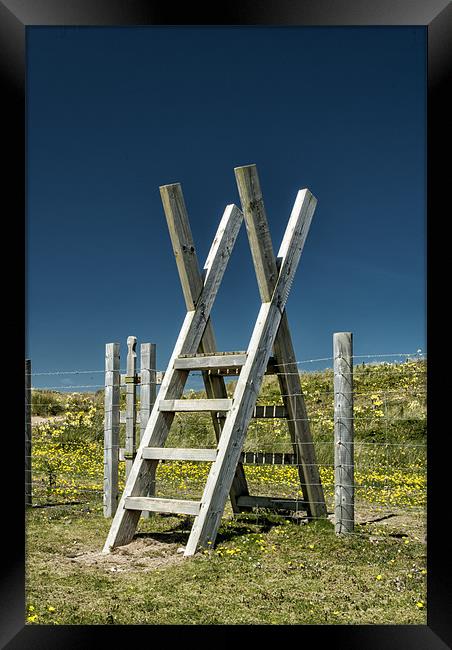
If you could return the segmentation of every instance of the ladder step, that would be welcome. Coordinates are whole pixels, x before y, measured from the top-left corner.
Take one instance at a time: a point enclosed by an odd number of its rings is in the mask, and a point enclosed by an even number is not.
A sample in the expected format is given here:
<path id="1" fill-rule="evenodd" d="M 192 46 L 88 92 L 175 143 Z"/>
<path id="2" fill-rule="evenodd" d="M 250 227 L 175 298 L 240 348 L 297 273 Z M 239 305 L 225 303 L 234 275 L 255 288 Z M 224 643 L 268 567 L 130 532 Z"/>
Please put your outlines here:
<path id="1" fill-rule="evenodd" d="M 288 452 L 255 452 L 249 451 L 247 452 L 242 452 L 240 458 L 240 462 L 244 464 L 261 465 L 295 465 L 297 461 L 295 454 Z"/>
<path id="2" fill-rule="evenodd" d="M 204 371 L 210 375 L 217 376 L 239 376 L 242 366 L 230 366 L 228 367 L 218 367 L 200 368 Z M 270 357 L 266 370 L 266 374 L 280 374 L 280 369 L 275 365 L 276 363 L 274 357 Z M 244 353 L 236 353 L 239 354 L 246 354 Z"/>
<path id="3" fill-rule="evenodd" d="M 246 358 L 246 352 L 240 353 L 222 353 L 195 355 L 186 357 L 182 355 L 175 359 L 174 368 L 178 370 L 219 369 L 227 369 L 240 368 L 245 364 Z"/>
<path id="4" fill-rule="evenodd" d="M 284 405 L 256 405 L 253 411 L 252 418 L 287 418 L 288 414 L 286 409 Z"/>
<path id="5" fill-rule="evenodd" d="M 229 411 L 232 405 L 232 399 L 197 399 L 193 400 L 185 399 L 180 400 L 176 399 L 174 400 L 160 400 L 159 405 L 159 411 L 165 411 L 196 412 L 207 411 L 214 412 Z"/>
<path id="6" fill-rule="evenodd" d="M 261 496 L 239 496 L 237 500 L 237 505 L 240 507 L 254 507 L 277 510 L 291 510 L 295 511 L 306 510 L 306 502 L 303 500 L 276 498 Z"/>
<path id="7" fill-rule="evenodd" d="M 128 510 L 135 510 L 157 512 L 172 514 L 198 515 L 200 508 L 200 502 L 196 501 L 168 499 L 145 497 L 126 497 L 124 507 Z"/>
<path id="8" fill-rule="evenodd" d="M 288 413 L 284 405 L 257 405 L 254 409 L 251 417 L 257 419 L 272 418 L 281 419 L 288 418 Z"/>
<path id="9" fill-rule="evenodd" d="M 215 461 L 217 456 L 217 449 L 197 448 L 178 448 L 144 447 L 142 453 L 142 458 L 149 460 L 168 460 L 207 461 Z"/>

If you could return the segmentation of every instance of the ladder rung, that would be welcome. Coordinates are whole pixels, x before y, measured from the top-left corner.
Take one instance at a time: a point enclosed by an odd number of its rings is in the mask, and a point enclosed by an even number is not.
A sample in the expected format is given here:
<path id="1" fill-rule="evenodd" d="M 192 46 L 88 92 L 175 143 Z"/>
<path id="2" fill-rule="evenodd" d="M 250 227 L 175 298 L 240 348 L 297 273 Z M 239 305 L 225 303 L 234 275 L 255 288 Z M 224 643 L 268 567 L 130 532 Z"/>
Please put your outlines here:
<path id="1" fill-rule="evenodd" d="M 288 414 L 284 405 L 258 405 L 254 407 L 252 418 L 287 418 Z"/>
<path id="2" fill-rule="evenodd" d="M 220 354 L 217 353 L 209 355 L 195 355 L 187 357 L 177 357 L 174 364 L 174 368 L 178 370 L 219 369 L 228 368 L 240 368 L 245 364 L 246 358 L 246 353 L 226 353 Z"/>
<path id="3" fill-rule="evenodd" d="M 202 461 L 215 461 L 217 456 L 217 449 L 195 448 L 176 448 L 148 447 L 144 447 L 142 453 L 142 458 L 150 460 L 173 460 Z"/>
<path id="4" fill-rule="evenodd" d="M 159 403 L 159 411 L 166 411 L 195 412 L 205 411 L 218 412 L 230 410 L 232 403 L 232 399 L 193 399 L 195 400 L 184 399 L 180 400 L 176 399 L 174 400 L 161 400 Z"/>
<path id="5" fill-rule="evenodd" d="M 280 452 L 256 452 L 248 451 L 241 453 L 240 460 L 243 464 L 264 465 L 294 465 L 297 461 L 295 454 L 287 452 L 286 453 Z"/>
<path id="6" fill-rule="evenodd" d="M 287 510 L 306 510 L 306 502 L 303 500 L 276 498 L 261 496 L 239 496 L 237 500 L 237 505 L 240 507 L 254 507 L 278 510 L 278 509 Z"/>
<path id="7" fill-rule="evenodd" d="M 125 502 L 125 509 L 132 510 L 148 511 L 175 514 L 198 515 L 201 503 L 197 501 L 167 499 L 144 497 L 126 497 Z"/>

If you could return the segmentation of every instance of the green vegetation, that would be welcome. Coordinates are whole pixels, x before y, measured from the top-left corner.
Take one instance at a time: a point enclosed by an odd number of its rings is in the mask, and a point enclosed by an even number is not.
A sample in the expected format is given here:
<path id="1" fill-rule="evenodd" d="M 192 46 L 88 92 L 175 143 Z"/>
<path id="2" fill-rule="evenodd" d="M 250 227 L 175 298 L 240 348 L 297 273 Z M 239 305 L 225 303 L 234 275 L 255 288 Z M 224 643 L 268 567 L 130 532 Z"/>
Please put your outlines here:
<path id="1" fill-rule="evenodd" d="M 36 624 L 170 624 L 426 624 L 426 550 L 417 529 L 402 520 L 391 520 L 357 528 L 358 535 L 337 538 L 329 522 L 313 522 L 308 525 L 298 525 L 278 517 L 243 515 L 236 519 L 224 518 L 215 550 L 189 558 L 181 558 L 176 549 L 186 542 L 190 524 L 184 517 L 154 516 L 141 522 L 137 540 L 105 557 L 99 553 L 110 526 L 98 507 L 67 507 L 34 510 L 28 514 L 27 612 L 28 622 Z"/>
<path id="2" fill-rule="evenodd" d="M 27 512 L 27 619 L 30 624 L 144 623 L 153 624 L 322 623 L 425 624 L 425 574 L 424 511 L 426 500 L 426 361 L 409 361 L 404 363 L 355 366 L 355 470 L 357 527 L 353 536 L 337 538 L 329 521 L 316 521 L 305 525 L 302 517 L 288 519 L 262 512 L 233 517 L 228 505 L 215 550 L 184 560 L 176 549 L 186 543 L 192 518 L 155 515 L 141 520 L 135 541 L 107 556 L 99 554 L 111 523 L 102 516 L 103 454 L 103 391 L 75 395 L 33 390 L 33 413 L 48 419 L 33 426 L 33 502 L 39 506 Z M 332 371 L 302 373 L 301 379 L 328 506 L 331 513 L 334 492 Z M 199 499 L 209 466 L 204 463 L 164 462 L 158 466 L 156 495 Z M 252 494 L 302 497 L 295 466 L 246 466 L 246 474 Z M 209 415 L 189 413 L 177 415 L 168 440 L 168 446 L 214 446 L 214 433 Z M 250 425 L 244 450 L 261 451 L 292 451 L 285 420 L 254 420 Z M 263 404 L 281 404 L 277 379 L 266 376 L 259 401 Z"/>

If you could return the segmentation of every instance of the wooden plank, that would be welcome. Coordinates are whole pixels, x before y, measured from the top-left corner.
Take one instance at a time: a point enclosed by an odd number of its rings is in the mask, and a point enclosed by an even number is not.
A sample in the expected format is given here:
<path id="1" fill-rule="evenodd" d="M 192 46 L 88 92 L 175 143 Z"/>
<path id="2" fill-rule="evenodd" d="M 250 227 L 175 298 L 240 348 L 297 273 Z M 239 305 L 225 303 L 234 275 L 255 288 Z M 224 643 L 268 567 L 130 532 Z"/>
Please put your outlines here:
<path id="1" fill-rule="evenodd" d="M 142 458 L 148 459 L 159 460 L 188 461 L 215 461 L 217 454 L 217 449 L 195 448 L 167 448 L 169 447 L 152 448 L 148 447 L 143 449 L 142 454 Z"/>
<path id="2" fill-rule="evenodd" d="M 242 452 L 240 458 L 244 464 L 250 464 L 287 465 L 291 465 L 296 464 L 296 456 L 292 453 L 270 452 Z"/>
<path id="3" fill-rule="evenodd" d="M 182 450 L 180 457 L 175 457 L 173 448 L 161 447 L 163 448 L 155 448 L 155 453 L 146 451 L 151 448 L 144 448 L 142 457 L 148 459 L 176 460 L 187 461 L 212 461 L 216 459 L 217 451 L 210 449 L 204 449 L 198 450 L 196 449 Z M 279 452 L 258 452 L 249 451 L 240 453 L 240 461 L 242 464 L 257 465 L 293 465 L 297 463 L 297 459 L 295 454 L 287 452 L 283 453 Z M 124 448 L 119 448 L 119 461 L 124 461 L 126 452 Z M 183 454 L 184 450 L 189 453 Z M 196 453 L 200 450 L 200 454 Z M 181 451 L 180 449 L 175 451 Z"/>
<path id="4" fill-rule="evenodd" d="M 306 511 L 306 503 L 302 500 L 278 498 L 275 498 L 263 496 L 246 496 L 242 497 L 239 497 L 238 502 L 239 506 L 276 510 Z"/>
<path id="5" fill-rule="evenodd" d="M 160 193 L 172 243 L 186 306 L 189 311 L 194 310 L 203 288 L 203 282 L 200 275 L 196 252 L 190 228 L 184 199 L 180 183 L 160 186 Z"/>
<path id="6" fill-rule="evenodd" d="M 207 375 L 212 377 L 216 377 L 239 376 L 241 368 L 237 367 L 233 368 L 222 368 L 210 369 L 202 372 Z"/>
<path id="7" fill-rule="evenodd" d="M 110 343 L 106 345 L 105 368 L 105 385 L 104 408 L 105 413 L 104 424 L 104 478 L 103 505 L 104 517 L 113 517 L 117 509 L 118 499 L 119 420 L 120 384 L 120 343 Z"/>
<path id="8" fill-rule="evenodd" d="M 251 417 L 255 419 L 285 419 L 289 416 L 286 407 L 283 405 L 256 405 L 254 409 Z"/>
<path id="9" fill-rule="evenodd" d="M 206 353 L 204 352 L 199 352 L 194 355 L 183 355 L 185 354 L 180 355 L 179 359 L 188 358 L 199 358 L 213 356 L 217 357 L 233 355 L 233 356 L 238 355 L 246 356 L 246 351 L 218 351 L 218 350 L 214 352 L 214 356 L 211 352 Z"/>
<path id="10" fill-rule="evenodd" d="M 333 334 L 334 384 L 334 420 L 335 464 L 335 531 L 338 534 L 354 532 L 354 430 L 353 407 L 353 363 L 352 332 L 342 332 Z"/>
<path id="11" fill-rule="evenodd" d="M 245 220 L 246 227 L 262 302 L 270 302 L 278 276 L 278 272 L 272 245 L 260 183 L 255 165 L 241 166 L 234 169 L 237 185 Z"/>
<path id="12" fill-rule="evenodd" d="M 175 360 L 175 369 L 187 369 L 191 370 L 206 369 L 233 368 L 239 368 L 244 365 L 246 358 L 246 354 L 239 354 L 207 355 L 203 354 L 202 356 L 183 357 Z"/>
<path id="13" fill-rule="evenodd" d="M 202 274 L 199 266 L 180 184 L 171 184 L 160 188 L 163 203 L 173 248 L 177 263 L 187 309 L 190 310 L 197 301 L 203 285 L 203 280 L 210 257 L 210 252 Z M 208 371 L 203 371 L 202 375 L 207 397 L 224 399 L 228 397 L 225 383 L 222 377 L 214 376 Z M 248 494 L 247 484 L 243 467 L 239 464 L 236 469 L 230 492 L 231 507 L 235 513 L 240 511 L 236 503 L 236 496 L 240 494 Z M 212 323 L 209 316 L 197 353 L 207 354 L 216 353 L 217 349 Z M 212 413 L 212 421 L 217 442 L 220 438 L 224 421 Z"/>
<path id="14" fill-rule="evenodd" d="M 287 418 L 288 416 L 286 407 L 283 405 L 256 405 L 253 411 L 252 417 L 257 419 L 258 418 Z"/>
<path id="15" fill-rule="evenodd" d="M 196 501 L 168 499 L 144 497 L 127 497 L 125 500 L 125 508 L 134 511 L 146 511 L 173 514 L 197 515 L 200 508 L 200 503 Z"/>
<path id="16" fill-rule="evenodd" d="M 195 354 L 201 342 L 214 300 L 242 221 L 243 215 L 234 205 L 228 205 L 220 223 L 221 236 L 217 237 L 211 250 L 209 264 L 205 266 L 204 287 L 197 301 L 196 308 L 186 314 L 160 389 L 159 398 L 163 400 L 180 398 L 188 375 L 188 371 L 174 371 L 174 360 L 181 354 Z M 168 435 L 171 424 L 174 418 L 174 412 L 163 412 L 158 409 L 159 399 L 155 404 L 140 443 L 137 456 L 133 465 L 103 549 L 103 553 L 108 553 L 112 548 L 129 542 L 133 537 L 139 518 L 139 512 L 126 510 L 124 506 L 126 497 L 142 495 L 147 492 L 155 474 L 157 461 L 144 461 L 141 456 L 143 447 L 162 447 Z"/>
<path id="17" fill-rule="evenodd" d="M 240 455 L 248 426 L 262 382 L 285 305 L 290 287 L 294 277 L 315 207 L 316 200 L 308 190 L 299 191 L 278 256 L 282 258 L 280 271 L 270 303 L 265 301 L 261 306 L 248 348 L 248 356 L 237 383 L 234 395 L 234 408 L 226 419 L 218 446 L 218 454 L 216 462 L 212 464 L 203 494 L 200 512 L 194 523 L 184 554 L 186 556 L 193 555 L 198 549 L 214 543 L 224 508 L 225 502 Z"/>
<path id="18" fill-rule="evenodd" d="M 288 427 L 294 451 L 299 460 L 298 467 L 299 478 L 305 500 L 310 504 L 310 514 L 315 517 L 325 517 L 327 513 L 323 490 L 320 479 L 312 436 L 293 346 L 288 323 L 287 314 L 285 309 L 274 344 L 273 368 L 277 373 L 279 385 L 288 416 Z M 272 295 L 278 273 L 278 267 L 271 240 L 256 165 L 249 165 L 235 169 L 236 179 L 239 192 L 261 297 L 264 302 Z"/>
<path id="19" fill-rule="evenodd" d="M 183 399 L 177 400 L 158 400 L 158 407 L 160 411 L 191 412 L 201 412 L 205 411 L 210 412 L 228 411 L 232 405 L 232 399 L 195 399 L 193 400 Z"/>
<path id="20" fill-rule="evenodd" d="M 219 368 L 212 368 L 207 371 L 209 375 L 216 376 L 239 376 L 241 368 L 239 367 Z M 265 373 L 271 375 L 278 374 L 278 370 L 275 366 L 275 361 L 274 357 L 271 357 L 268 363 Z"/>
<path id="21" fill-rule="evenodd" d="M 32 506 L 32 419 L 31 421 L 32 405 L 31 378 L 31 360 L 26 358 L 25 363 L 25 502 L 26 506 Z"/>
<path id="22" fill-rule="evenodd" d="M 127 338 L 127 345 L 128 349 L 127 358 L 126 400 L 126 420 L 125 443 L 125 450 L 129 458 L 126 457 L 126 471 L 125 475 L 127 479 L 133 463 L 130 459 L 136 451 L 136 421 L 137 417 L 136 402 L 136 364 L 137 358 L 136 351 L 137 339 L 134 335 Z"/>

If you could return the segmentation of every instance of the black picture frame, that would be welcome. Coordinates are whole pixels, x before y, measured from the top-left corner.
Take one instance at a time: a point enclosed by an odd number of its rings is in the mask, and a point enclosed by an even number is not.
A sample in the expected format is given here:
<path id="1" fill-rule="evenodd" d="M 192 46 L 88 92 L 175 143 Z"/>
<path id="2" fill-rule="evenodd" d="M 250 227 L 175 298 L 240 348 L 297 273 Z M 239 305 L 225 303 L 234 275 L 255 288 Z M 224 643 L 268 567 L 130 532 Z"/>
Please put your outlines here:
<path id="1" fill-rule="evenodd" d="M 26 30 L 27 26 L 242 25 L 366 26 L 423 26 L 427 29 L 428 52 L 427 160 L 428 332 L 428 464 L 428 624 L 424 626 L 353 626 L 345 625 L 292 627 L 296 642 L 324 644 L 331 638 L 337 648 L 431 649 L 451 647 L 452 637 L 450 622 L 451 604 L 449 542 L 446 523 L 448 494 L 448 458 L 444 445 L 449 433 L 441 421 L 442 410 L 447 403 L 445 388 L 438 379 L 446 350 L 439 347 L 446 338 L 432 317 L 435 287 L 446 283 L 447 239 L 441 232 L 441 217 L 451 211 L 446 196 L 450 183 L 450 165 L 442 153 L 452 110 L 445 94 L 452 78 L 452 9 L 449 0 L 334 0 L 237 0 L 226 5 L 184 3 L 180 6 L 140 0 L 0 0 L 0 67 L 3 92 L 2 158 L 6 164 L 2 179 L 4 250 L 14 247 L 14 260 L 4 273 L 3 298 L 8 328 L 5 341 L 12 354 L 6 375 L 8 414 L 21 413 L 23 408 L 23 366 L 18 350 L 24 350 L 25 334 L 19 323 L 25 323 L 22 272 L 25 268 L 26 162 L 25 110 L 26 106 Z M 0 602 L 0 634 L 1 648 L 83 648 L 128 640 L 139 631 L 152 643 L 148 626 L 25 626 L 25 574 L 23 440 L 20 422 L 14 437 L 9 437 L 3 465 L 11 468 L 11 476 L 3 483 L 2 526 L 5 549 L 1 563 Z M 184 629 L 180 642 L 213 640 L 209 632 L 203 637 L 197 626 Z M 283 630 L 265 626 L 266 639 L 271 643 Z M 172 637 L 172 628 L 165 626 L 161 629 L 168 643 Z M 242 634 L 244 626 L 233 626 L 230 631 Z M 253 627 L 253 637 L 260 631 Z"/>

